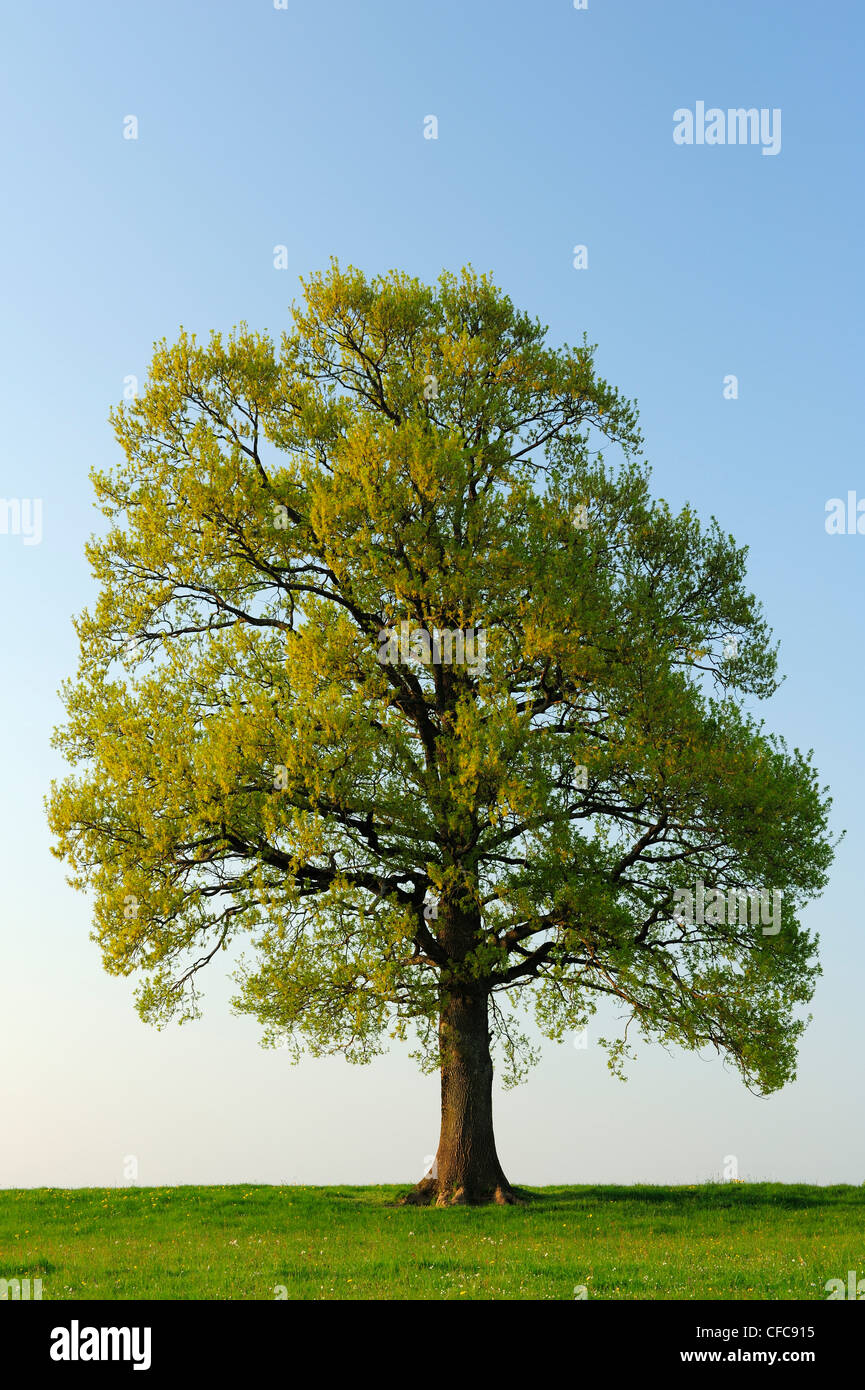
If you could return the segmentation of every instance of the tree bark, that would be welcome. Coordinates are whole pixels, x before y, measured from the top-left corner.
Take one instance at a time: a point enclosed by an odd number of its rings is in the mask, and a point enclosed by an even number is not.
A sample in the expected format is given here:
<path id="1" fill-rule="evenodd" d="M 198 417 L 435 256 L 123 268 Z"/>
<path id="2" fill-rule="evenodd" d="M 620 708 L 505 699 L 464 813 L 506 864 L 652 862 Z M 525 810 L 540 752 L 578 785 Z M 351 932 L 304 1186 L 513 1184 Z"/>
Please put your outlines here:
<path id="1" fill-rule="evenodd" d="M 424 1178 L 404 1200 L 411 1203 L 436 1205 L 501 1203 L 512 1204 L 523 1200 L 508 1183 L 497 1156 L 493 1127 L 492 1100 L 493 1071 L 488 1020 L 488 995 L 484 992 L 464 992 L 443 994 L 439 1026 L 441 1069 L 441 1133 L 436 1159 L 436 1175 Z"/>

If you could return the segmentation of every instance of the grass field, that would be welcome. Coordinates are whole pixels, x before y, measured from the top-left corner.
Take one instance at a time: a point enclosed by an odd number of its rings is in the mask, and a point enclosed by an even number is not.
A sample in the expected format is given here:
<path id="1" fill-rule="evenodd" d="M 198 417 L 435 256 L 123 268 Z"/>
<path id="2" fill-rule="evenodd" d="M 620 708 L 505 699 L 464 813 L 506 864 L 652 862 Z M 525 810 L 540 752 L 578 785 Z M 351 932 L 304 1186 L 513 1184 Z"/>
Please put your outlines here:
<path id="1" fill-rule="evenodd" d="M 736 1183 L 687 1187 L 570 1187 L 531 1189 L 532 1201 L 526 1207 L 429 1209 L 396 1205 L 404 1187 L 211 1187 L 9 1190 L 0 1192 L 0 1278 L 42 1278 L 42 1299 L 459 1299 L 573 1299 L 578 1284 L 599 1299 L 826 1299 L 826 1279 L 865 1275 L 865 1188 Z"/>

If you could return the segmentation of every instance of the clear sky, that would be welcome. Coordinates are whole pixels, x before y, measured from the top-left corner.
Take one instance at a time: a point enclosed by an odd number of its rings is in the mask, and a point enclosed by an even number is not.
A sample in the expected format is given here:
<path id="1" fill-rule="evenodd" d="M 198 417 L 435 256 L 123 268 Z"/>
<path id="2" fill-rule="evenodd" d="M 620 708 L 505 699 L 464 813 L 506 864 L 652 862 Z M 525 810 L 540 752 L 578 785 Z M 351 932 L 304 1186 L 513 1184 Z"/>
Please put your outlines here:
<path id="1" fill-rule="evenodd" d="M 50 854 L 42 801 L 50 778 L 65 771 L 48 740 L 62 713 L 56 690 L 78 655 L 70 617 L 93 598 L 82 545 L 97 524 L 87 472 L 117 457 L 107 414 L 132 374 L 144 379 L 154 339 L 247 323 L 278 334 L 302 276 L 337 257 L 372 273 L 397 267 L 427 278 L 470 261 L 549 326 L 552 340 L 598 342 L 601 373 L 639 402 L 656 494 L 716 516 L 750 551 L 750 580 L 780 641 L 785 686 L 763 709 L 769 727 L 809 749 L 835 797 L 835 827 L 847 829 L 828 891 L 804 918 L 822 936 L 822 969 L 796 1082 L 769 1099 L 752 1098 L 717 1058 L 644 1048 L 625 1085 L 609 1076 L 600 1048 L 546 1045 L 528 1084 L 496 1098 L 499 1153 L 512 1182 L 697 1181 L 720 1175 L 733 1154 L 742 1178 L 860 1183 L 865 1179 L 862 1030 L 865 936 L 860 915 L 865 761 L 862 715 L 865 535 L 827 535 L 826 501 L 865 489 L 862 442 L 863 174 L 865 14 L 856 0 L 587 0 L 436 0 L 321 0 L 148 0 L 147 4 L 45 1 L 5 6 L 0 31 L 0 266 L 0 497 L 42 500 L 42 538 L 0 533 L 3 614 L 0 1016 L 2 1023 L 0 1186 L 121 1184 L 135 1155 L 140 1183 L 415 1181 L 438 1137 L 438 1086 L 398 1051 L 365 1068 L 330 1059 L 291 1066 L 285 1053 L 262 1051 L 254 1021 L 230 1015 L 231 982 L 211 974 L 204 1022 L 158 1033 L 138 1021 L 128 982 L 103 975 L 87 907 Z M 780 151 L 766 156 L 760 144 L 675 144 L 673 113 L 698 106 L 781 111 Z M 587 268 L 574 269 L 574 246 L 587 247 Z M 273 268 L 276 245 L 286 246 L 287 270 Z M 138 118 L 138 139 L 123 138 L 127 116 Z M 428 115 L 438 118 L 438 139 L 423 138 Z M 738 377 L 738 399 L 724 398 L 728 376 Z"/>

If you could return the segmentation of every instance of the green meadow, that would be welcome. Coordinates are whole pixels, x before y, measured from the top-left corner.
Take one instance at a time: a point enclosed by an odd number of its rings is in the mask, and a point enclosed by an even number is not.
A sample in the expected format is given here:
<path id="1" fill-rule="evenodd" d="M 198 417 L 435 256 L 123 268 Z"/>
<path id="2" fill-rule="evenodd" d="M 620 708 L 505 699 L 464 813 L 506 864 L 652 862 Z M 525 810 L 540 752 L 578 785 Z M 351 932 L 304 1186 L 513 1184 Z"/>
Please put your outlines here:
<path id="1" fill-rule="evenodd" d="M 42 1278 L 42 1300 L 87 1299 L 239 1300 L 380 1299 L 573 1299 L 582 1285 L 589 1299 L 825 1300 L 827 1279 L 865 1276 L 865 1187 L 729 1183 L 684 1187 L 642 1186 L 574 1186 L 525 1189 L 531 1200 L 523 1207 L 437 1209 L 398 1205 L 406 1187 L 189 1186 L 160 1188 L 36 1189 L 0 1191 L 0 1278 Z"/>

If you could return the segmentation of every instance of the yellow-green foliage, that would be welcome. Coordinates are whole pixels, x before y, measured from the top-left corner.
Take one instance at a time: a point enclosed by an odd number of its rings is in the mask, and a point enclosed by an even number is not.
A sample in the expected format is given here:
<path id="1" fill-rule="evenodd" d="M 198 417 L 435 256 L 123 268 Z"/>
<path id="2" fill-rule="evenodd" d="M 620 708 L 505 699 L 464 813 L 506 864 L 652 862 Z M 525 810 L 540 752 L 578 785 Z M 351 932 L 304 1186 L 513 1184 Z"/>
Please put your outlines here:
<path id="1" fill-rule="evenodd" d="M 280 345 L 249 330 L 157 346 L 144 392 L 113 415 L 123 459 L 93 480 L 109 529 L 89 546 L 99 601 L 80 617 L 81 671 L 65 691 L 69 719 L 56 740 L 76 769 L 49 799 L 58 852 L 94 896 L 95 930 L 108 971 L 141 975 L 140 1010 L 155 1023 L 195 1014 L 197 972 L 229 942 L 248 939 L 255 957 L 242 973 L 238 1006 L 260 1018 L 267 1038 L 365 1060 L 391 1035 L 418 1032 L 421 1061 L 433 1061 L 440 988 L 482 987 L 494 996 L 493 1025 L 515 1076 L 522 1042 L 503 1001 L 532 987 L 540 1025 L 553 1037 L 585 1021 L 600 993 L 615 996 L 644 1032 L 689 1046 L 717 1045 L 759 1089 L 773 1089 L 792 1074 L 798 1028 L 792 1013 L 812 992 L 815 944 L 798 923 L 798 906 L 821 888 L 831 855 L 825 833 L 827 806 L 808 758 L 765 735 L 743 704 L 775 689 L 775 655 L 757 603 L 743 587 L 745 553 L 717 528 L 650 498 L 634 407 L 597 374 L 592 346 L 549 348 L 544 331 L 483 276 L 444 274 L 432 288 L 397 272 L 374 280 L 336 265 L 312 279 Z M 784 890 L 784 929 L 772 939 L 738 926 L 684 931 L 672 921 L 673 890 L 700 877 L 707 883 L 770 885 Z M 486 661 L 473 665 L 379 661 L 380 629 L 407 622 L 415 630 L 484 630 Z M 603 458 L 605 444 L 623 451 L 615 470 Z M 733 658 L 721 651 L 731 634 L 741 645 Z"/>

